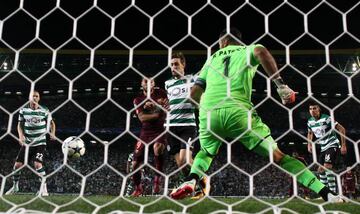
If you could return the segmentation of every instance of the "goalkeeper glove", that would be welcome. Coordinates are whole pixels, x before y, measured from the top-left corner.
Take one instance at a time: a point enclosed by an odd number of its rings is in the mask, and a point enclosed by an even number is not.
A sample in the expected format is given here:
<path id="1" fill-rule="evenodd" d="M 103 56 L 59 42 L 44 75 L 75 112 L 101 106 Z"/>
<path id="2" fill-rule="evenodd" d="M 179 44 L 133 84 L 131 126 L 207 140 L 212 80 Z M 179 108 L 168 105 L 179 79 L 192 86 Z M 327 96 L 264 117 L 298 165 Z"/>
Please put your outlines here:
<path id="1" fill-rule="evenodd" d="M 295 97 L 296 99 L 295 92 L 284 83 L 281 77 L 277 78 L 278 79 L 273 80 L 277 87 L 277 91 L 284 105 L 295 102 Z"/>

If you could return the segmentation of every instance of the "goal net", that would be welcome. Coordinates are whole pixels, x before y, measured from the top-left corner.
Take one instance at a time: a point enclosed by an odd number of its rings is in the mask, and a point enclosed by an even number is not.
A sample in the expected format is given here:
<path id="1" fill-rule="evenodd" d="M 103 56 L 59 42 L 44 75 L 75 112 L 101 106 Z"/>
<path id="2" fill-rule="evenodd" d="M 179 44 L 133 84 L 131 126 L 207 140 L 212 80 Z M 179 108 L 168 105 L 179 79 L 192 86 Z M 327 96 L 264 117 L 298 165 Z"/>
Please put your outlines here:
<path id="1" fill-rule="evenodd" d="M 18 0 L 4 0 L 0 5 L 0 213 L 55 213 L 59 212 L 98 213 L 178 213 L 277 213 L 356 212 L 360 205 L 358 199 L 360 190 L 356 178 L 360 175 L 358 146 L 360 131 L 358 119 L 360 115 L 360 33 L 357 22 L 360 12 L 360 3 L 355 0 L 343 2 L 332 0 L 319 0 L 308 2 L 289 0 L 264 1 L 252 0 L 237 1 L 203 0 L 192 1 L 170 0 L 147 1 L 143 0 L 110 1 L 106 0 L 44 0 L 40 1 Z M 170 192 L 184 181 L 184 170 L 191 166 L 191 155 L 186 157 L 186 164 L 178 168 L 176 160 L 180 155 L 171 153 L 170 137 L 181 141 L 187 152 L 194 151 L 193 158 L 201 145 L 197 134 L 191 143 L 185 141 L 175 132 L 167 128 L 150 143 L 143 143 L 141 124 L 138 107 L 155 98 L 148 95 L 134 106 L 134 98 L 142 96 L 151 82 L 142 85 L 142 80 L 155 80 L 155 90 L 167 90 L 165 82 L 172 79 L 171 54 L 181 52 L 185 57 L 185 73 L 195 80 L 204 64 L 219 48 L 219 35 L 224 29 L 229 33 L 231 28 L 238 28 L 242 35 L 241 45 L 261 44 L 269 50 L 276 61 L 279 73 L 288 86 L 296 92 L 296 103 L 283 105 L 274 84 L 260 65 L 256 71 L 252 85 L 252 108 L 271 129 L 271 134 L 281 151 L 300 160 L 326 185 L 348 203 L 330 205 L 315 193 L 298 183 L 295 176 L 287 172 L 276 163 L 273 157 L 265 158 L 247 149 L 238 139 L 225 139 L 206 174 L 210 191 L 203 198 L 176 200 L 170 197 Z M 85 154 L 78 158 L 67 157 L 62 151 L 62 141 L 71 136 L 80 137 L 85 143 Z M 321 117 L 327 115 L 323 122 L 311 122 L 309 107 L 314 101 L 321 110 Z M 326 153 L 320 144 L 331 137 L 340 141 L 332 154 Z M 162 139 L 167 140 L 160 165 L 155 143 Z M 133 182 L 138 173 L 143 189 L 139 197 L 130 196 L 136 188 Z M 34 91 L 38 92 L 42 110 L 31 111 Z M 135 160 L 140 160 L 134 150 L 143 146 L 143 163 L 133 169 Z M 46 138 L 46 149 L 39 151 L 34 146 L 42 137 Z M 195 115 L 194 125 L 199 128 L 199 110 L 193 107 L 190 113 Z M 25 145 L 20 145 L 19 130 L 25 130 Z M 165 105 L 158 110 L 167 113 L 169 117 L 179 111 L 167 110 Z M 312 138 L 312 154 L 308 150 L 308 138 Z M 159 183 L 161 191 L 154 191 L 154 181 Z M 170 101 L 170 109 L 177 104 L 177 99 Z M 37 132 L 42 123 L 46 132 Z M 45 184 L 49 195 L 42 195 Z M 10 191 L 16 184 L 16 192 Z M 174 95 L 167 91 L 169 98 Z"/>

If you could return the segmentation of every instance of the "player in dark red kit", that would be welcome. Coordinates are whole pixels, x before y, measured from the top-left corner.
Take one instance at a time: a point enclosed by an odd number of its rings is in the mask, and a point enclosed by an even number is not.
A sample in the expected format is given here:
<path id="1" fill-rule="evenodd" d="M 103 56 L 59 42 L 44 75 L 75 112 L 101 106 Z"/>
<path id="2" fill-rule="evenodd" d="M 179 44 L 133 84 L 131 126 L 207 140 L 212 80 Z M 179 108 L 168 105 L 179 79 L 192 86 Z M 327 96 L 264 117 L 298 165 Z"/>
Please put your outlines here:
<path id="1" fill-rule="evenodd" d="M 343 191 L 343 195 L 348 197 L 350 199 L 355 199 L 355 193 L 357 182 L 357 178 L 353 171 L 352 173 L 351 167 L 350 169 L 349 167 L 346 172 L 346 173 L 341 176 Z"/>
<path id="2" fill-rule="evenodd" d="M 135 98 L 133 102 L 136 109 L 136 113 L 142 125 L 140 135 L 139 137 L 141 141 L 138 141 L 135 146 L 133 171 L 135 171 L 142 163 L 144 159 L 144 151 L 145 147 L 144 143 L 152 143 L 153 147 L 155 163 L 155 167 L 158 171 L 163 172 L 163 152 L 167 143 L 166 138 L 164 124 L 166 117 L 166 112 L 160 106 L 166 107 L 167 103 L 168 103 L 166 91 L 162 89 L 154 89 L 155 83 L 153 79 L 149 79 L 144 78 L 141 83 L 143 90 L 139 96 Z M 133 175 L 133 181 L 135 186 L 135 190 L 131 195 L 136 197 L 141 195 L 143 192 L 143 188 L 141 184 L 141 177 L 140 170 Z M 158 194 L 160 191 L 160 174 L 157 174 L 154 179 L 153 188 L 153 193 Z"/>

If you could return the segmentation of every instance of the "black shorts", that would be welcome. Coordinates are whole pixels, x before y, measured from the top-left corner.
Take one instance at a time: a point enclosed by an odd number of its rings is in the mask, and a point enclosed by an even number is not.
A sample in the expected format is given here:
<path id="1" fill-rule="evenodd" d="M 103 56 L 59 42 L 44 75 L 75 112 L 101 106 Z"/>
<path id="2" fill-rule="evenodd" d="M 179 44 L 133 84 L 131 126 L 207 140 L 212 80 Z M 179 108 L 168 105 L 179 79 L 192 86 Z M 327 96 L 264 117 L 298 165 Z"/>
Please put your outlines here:
<path id="1" fill-rule="evenodd" d="M 36 161 L 42 163 L 44 158 L 46 149 L 46 145 L 41 145 L 37 146 L 30 146 L 28 152 L 28 160 L 31 161 Z M 19 162 L 24 163 L 25 153 L 25 146 L 23 146 L 21 147 L 16 159 L 16 162 Z"/>
<path id="2" fill-rule="evenodd" d="M 336 164 L 337 158 L 339 155 L 339 148 L 333 147 L 330 148 L 320 153 L 319 163 L 322 165 L 324 165 L 326 163 L 332 164 L 334 166 Z"/>
<path id="3" fill-rule="evenodd" d="M 174 155 L 178 153 L 181 149 L 186 149 L 188 144 L 190 145 L 190 149 L 193 150 L 194 143 L 195 144 L 196 144 L 198 140 L 193 140 L 197 138 L 197 131 L 196 126 L 174 126 L 169 128 L 169 132 L 170 130 L 172 132 L 168 134 L 168 145 L 167 150 L 170 155 Z M 183 140 L 181 142 L 180 138 L 181 139 Z M 176 135 L 177 137 L 173 136 Z"/>

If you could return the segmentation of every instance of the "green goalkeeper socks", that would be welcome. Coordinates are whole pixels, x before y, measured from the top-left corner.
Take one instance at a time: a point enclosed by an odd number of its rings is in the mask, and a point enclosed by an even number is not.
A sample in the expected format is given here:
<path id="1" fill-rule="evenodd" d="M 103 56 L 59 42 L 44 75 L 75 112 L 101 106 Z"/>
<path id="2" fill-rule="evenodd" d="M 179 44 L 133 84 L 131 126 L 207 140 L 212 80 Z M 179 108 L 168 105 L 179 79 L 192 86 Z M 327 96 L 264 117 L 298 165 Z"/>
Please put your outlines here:
<path id="1" fill-rule="evenodd" d="M 297 176 L 297 181 L 312 190 L 317 193 L 321 192 L 320 191 L 325 185 L 321 183 L 311 171 L 307 169 L 305 165 L 303 163 L 296 159 L 289 156 L 290 155 L 285 155 L 283 159 L 281 160 L 280 165 L 282 168 L 291 173 L 294 175 L 296 174 Z"/>
<path id="2" fill-rule="evenodd" d="M 208 170 L 213 159 L 214 158 L 210 156 L 205 152 L 201 150 L 197 153 L 197 154 L 193 162 L 191 169 L 190 174 L 193 173 L 199 176 L 199 178 L 202 177 L 203 173 L 204 173 Z"/>
<path id="3" fill-rule="evenodd" d="M 297 176 L 297 181 L 315 192 L 319 193 L 321 189 L 323 189 L 325 185 L 321 183 L 311 171 L 307 169 L 305 165 L 297 159 L 293 158 L 286 154 L 281 161 L 280 166 L 287 171 Z M 195 174 L 200 177 L 208 170 L 213 159 L 213 157 L 208 155 L 205 151 L 200 150 L 196 156 L 192 165 L 190 174 Z"/>

